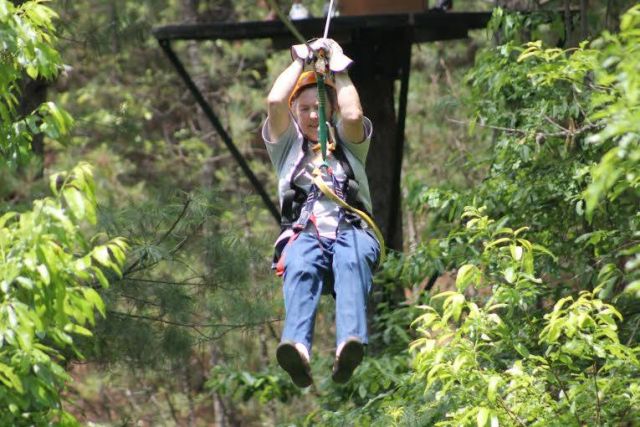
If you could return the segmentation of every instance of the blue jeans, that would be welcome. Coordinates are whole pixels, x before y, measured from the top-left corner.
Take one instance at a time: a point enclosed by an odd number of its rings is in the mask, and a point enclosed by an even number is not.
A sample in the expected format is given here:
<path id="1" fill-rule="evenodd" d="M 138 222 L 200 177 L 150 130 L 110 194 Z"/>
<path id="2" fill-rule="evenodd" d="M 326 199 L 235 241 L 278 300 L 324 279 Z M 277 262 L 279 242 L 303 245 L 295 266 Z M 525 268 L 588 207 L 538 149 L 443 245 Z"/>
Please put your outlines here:
<path id="1" fill-rule="evenodd" d="M 372 283 L 373 270 L 379 256 L 379 243 L 370 233 L 350 225 L 340 226 L 335 240 L 318 236 L 315 231 L 302 231 L 294 241 L 289 243 L 283 251 L 284 263 L 283 288 L 286 314 L 282 340 L 303 343 L 310 353 L 317 308 L 326 281 L 333 278 L 333 290 L 336 302 L 336 340 L 337 346 L 350 337 L 356 337 L 364 343 L 368 343 L 367 322 L 367 302 Z"/>

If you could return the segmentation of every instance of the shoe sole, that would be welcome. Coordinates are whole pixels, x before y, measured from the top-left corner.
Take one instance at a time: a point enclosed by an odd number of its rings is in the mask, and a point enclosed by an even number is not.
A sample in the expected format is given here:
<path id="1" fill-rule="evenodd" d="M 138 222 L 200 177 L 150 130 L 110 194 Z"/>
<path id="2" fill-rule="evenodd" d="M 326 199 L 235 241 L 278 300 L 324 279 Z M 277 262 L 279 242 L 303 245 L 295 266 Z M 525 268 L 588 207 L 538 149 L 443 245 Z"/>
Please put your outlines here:
<path id="1" fill-rule="evenodd" d="M 332 375 L 333 381 L 337 383 L 346 383 L 352 376 L 353 372 L 362 361 L 364 354 L 364 345 L 359 341 L 355 340 L 351 340 L 346 342 L 340 353 L 337 362 L 337 366 Z"/>
<path id="2" fill-rule="evenodd" d="M 295 385 L 301 388 L 305 388 L 311 385 L 313 381 L 309 371 L 308 365 L 294 345 L 290 343 L 283 343 L 278 346 L 276 353 L 276 358 L 279 364 L 289 375 Z"/>

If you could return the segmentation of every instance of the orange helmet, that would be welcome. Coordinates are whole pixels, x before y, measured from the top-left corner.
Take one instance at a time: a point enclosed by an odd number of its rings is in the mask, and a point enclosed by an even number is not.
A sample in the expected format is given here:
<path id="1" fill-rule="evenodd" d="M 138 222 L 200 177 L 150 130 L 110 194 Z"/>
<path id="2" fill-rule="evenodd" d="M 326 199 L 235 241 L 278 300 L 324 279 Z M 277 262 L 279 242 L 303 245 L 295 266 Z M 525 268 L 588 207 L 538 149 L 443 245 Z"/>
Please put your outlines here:
<path id="1" fill-rule="evenodd" d="M 316 73 L 313 71 L 305 71 L 300 75 L 292 92 L 289 98 L 289 107 L 291 107 L 294 101 L 303 89 L 304 90 L 310 86 L 314 86 L 317 84 Z M 330 79 L 325 79 L 325 84 L 330 87 L 336 90 L 335 83 Z"/>

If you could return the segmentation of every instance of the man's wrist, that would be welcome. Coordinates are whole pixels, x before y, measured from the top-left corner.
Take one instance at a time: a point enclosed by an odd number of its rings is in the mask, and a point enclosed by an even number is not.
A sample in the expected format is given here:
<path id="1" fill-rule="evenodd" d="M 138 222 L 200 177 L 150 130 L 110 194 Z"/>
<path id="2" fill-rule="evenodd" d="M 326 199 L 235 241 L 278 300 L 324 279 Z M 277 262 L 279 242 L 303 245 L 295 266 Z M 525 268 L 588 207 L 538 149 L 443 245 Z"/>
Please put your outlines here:
<path id="1" fill-rule="evenodd" d="M 349 70 L 345 70 L 338 72 L 333 72 L 334 76 L 334 80 L 337 84 L 339 82 L 350 83 L 351 81 L 348 71 Z"/>

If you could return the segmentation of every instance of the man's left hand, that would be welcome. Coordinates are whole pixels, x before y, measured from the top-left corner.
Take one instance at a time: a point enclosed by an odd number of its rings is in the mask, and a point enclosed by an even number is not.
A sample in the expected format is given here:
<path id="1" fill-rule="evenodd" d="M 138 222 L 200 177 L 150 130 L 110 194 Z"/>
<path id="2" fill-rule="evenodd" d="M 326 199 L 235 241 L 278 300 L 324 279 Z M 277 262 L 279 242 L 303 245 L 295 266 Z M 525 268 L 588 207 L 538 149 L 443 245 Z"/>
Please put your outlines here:
<path id="1" fill-rule="evenodd" d="M 344 71 L 352 65 L 353 61 L 343 53 L 342 47 L 334 40 L 329 38 L 319 38 L 310 43 L 309 47 L 315 52 L 323 49 L 329 60 L 329 66 L 330 70 L 337 73 Z"/>

